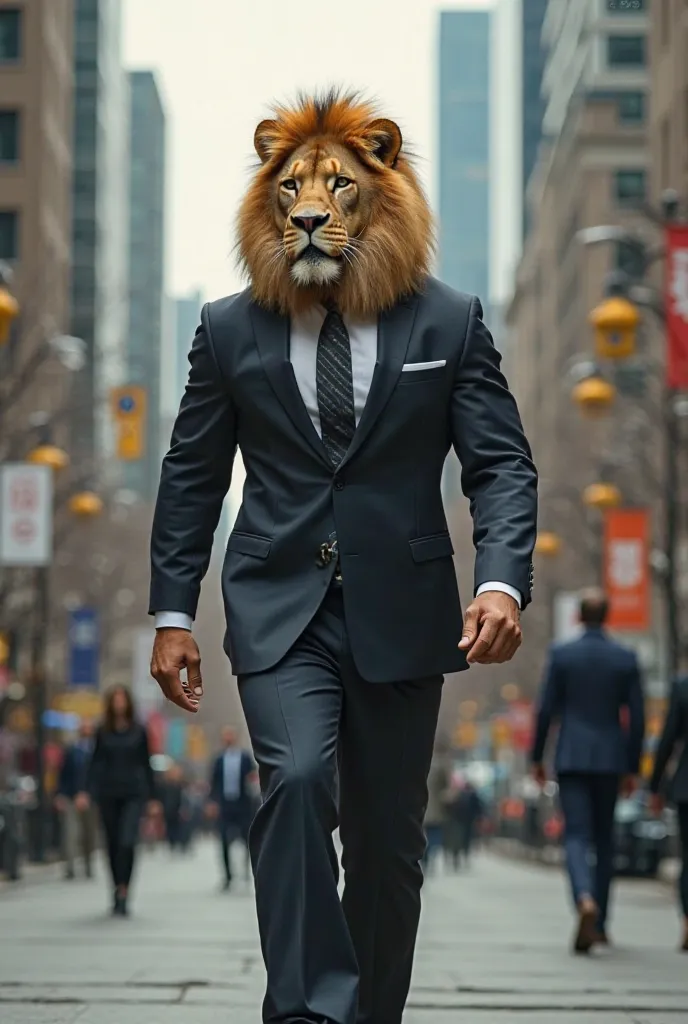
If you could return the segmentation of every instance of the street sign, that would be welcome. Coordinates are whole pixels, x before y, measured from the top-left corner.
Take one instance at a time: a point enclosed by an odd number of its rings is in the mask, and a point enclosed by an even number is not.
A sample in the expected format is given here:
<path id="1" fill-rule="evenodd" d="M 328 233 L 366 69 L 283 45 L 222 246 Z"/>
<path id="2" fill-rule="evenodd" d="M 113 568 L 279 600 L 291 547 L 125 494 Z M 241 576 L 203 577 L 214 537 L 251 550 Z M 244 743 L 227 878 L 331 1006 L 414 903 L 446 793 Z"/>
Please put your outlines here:
<path id="1" fill-rule="evenodd" d="M 90 608 L 79 608 L 70 612 L 69 639 L 69 673 L 68 682 L 70 687 L 83 687 L 98 688 L 99 674 L 99 627 L 97 610 Z"/>
<path id="2" fill-rule="evenodd" d="M 50 563 L 52 555 L 52 527 L 53 485 L 52 470 L 47 466 L 22 463 L 7 463 L 0 467 L 0 565 L 6 567 L 43 567 Z"/>
<path id="3" fill-rule="evenodd" d="M 146 406 L 147 394 L 144 388 L 134 385 L 130 385 L 114 389 L 111 396 L 111 405 L 117 429 L 117 458 L 126 461 L 137 461 L 143 457 L 145 448 L 146 418 Z"/>

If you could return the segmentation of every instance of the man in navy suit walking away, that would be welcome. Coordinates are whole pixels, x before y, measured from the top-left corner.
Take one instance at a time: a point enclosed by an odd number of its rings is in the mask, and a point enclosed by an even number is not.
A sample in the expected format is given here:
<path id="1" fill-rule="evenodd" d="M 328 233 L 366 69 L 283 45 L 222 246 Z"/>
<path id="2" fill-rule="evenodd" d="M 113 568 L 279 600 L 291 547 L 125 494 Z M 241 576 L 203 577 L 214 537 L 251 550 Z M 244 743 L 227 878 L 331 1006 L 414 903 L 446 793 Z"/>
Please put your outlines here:
<path id="1" fill-rule="evenodd" d="M 222 731 L 223 752 L 216 757 L 212 769 L 210 784 L 211 813 L 217 818 L 225 875 L 224 888 L 229 889 L 232 882 L 231 859 L 231 845 L 238 840 L 243 841 L 247 851 L 247 878 L 249 873 L 248 850 L 248 833 L 254 811 L 251 782 L 256 768 L 251 755 L 239 747 L 237 730 L 228 725 Z"/>
<path id="2" fill-rule="evenodd" d="M 607 944 L 606 926 L 613 869 L 614 812 L 619 791 L 632 792 L 634 776 L 638 773 L 644 734 L 644 706 L 640 672 L 635 653 L 612 640 L 603 629 L 609 608 L 604 593 L 593 589 L 582 596 L 580 612 L 584 633 L 573 641 L 552 648 L 541 695 L 532 759 L 535 778 L 543 785 L 546 777 L 543 765 L 546 742 L 553 723 L 558 720 L 560 729 L 555 761 L 561 806 L 565 821 L 566 862 L 579 921 L 573 949 L 586 954 L 596 943 Z M 594 868 L 589 860 L 591 848 L 595 855 Z"/>

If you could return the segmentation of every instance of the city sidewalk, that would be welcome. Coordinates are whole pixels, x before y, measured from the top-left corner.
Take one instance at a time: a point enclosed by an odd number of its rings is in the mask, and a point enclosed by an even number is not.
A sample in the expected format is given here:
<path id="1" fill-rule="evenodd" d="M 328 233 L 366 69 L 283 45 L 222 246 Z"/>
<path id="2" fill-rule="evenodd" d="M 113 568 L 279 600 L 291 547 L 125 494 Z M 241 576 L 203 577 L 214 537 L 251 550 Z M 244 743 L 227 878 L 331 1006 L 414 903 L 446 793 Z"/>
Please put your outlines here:
<path id="1" fill-rule="evenodd" d="M 8 1024 L 259 1024 L 263 977 L 251 889 L 241 880 L 231 894 L 219 893 L 219 864 L 214 847 L 205 843 L 188 859 L 171 857 L 165 849 L 142 853 L 132 920 L 111 920 L 106 913 L 108 896 L 102 875 L 97 881 L 68 883 L 52 877 L 4 889 L 0 895 L 0 1022 Z M 620 946 L 612 954 L 576 959 L 568 954 L 571 924 L 560 873 L 484 855 L 463 875 L 428 879 L 413 989 L 404 1024 L 657 1024 L 679 1024 L 688 1014 L 687 958 L 676 953 L 678 923 L 670 889 L 654 883 L 625 883 L 618 887 L 612 934 Z M 241 875 L 241 855 L 237 849 L 237 868 Z"/>

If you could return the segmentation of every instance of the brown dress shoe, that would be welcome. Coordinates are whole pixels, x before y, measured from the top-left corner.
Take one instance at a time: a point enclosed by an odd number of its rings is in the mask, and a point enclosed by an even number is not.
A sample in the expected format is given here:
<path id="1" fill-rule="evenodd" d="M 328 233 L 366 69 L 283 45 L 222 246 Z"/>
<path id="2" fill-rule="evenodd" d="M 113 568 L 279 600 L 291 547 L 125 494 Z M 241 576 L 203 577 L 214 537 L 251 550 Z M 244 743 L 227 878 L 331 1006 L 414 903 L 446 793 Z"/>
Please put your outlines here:
<path id="1" fill-rule="evenodd" d="M 582 896 L 578 902 L 578 914 L 579 918 L 578 927 L 574 942 L 574 953 L 588 953 L 595 943 L 597 934 L 597 929 L 596 925 L 599 914 L 596 902 L 589 896 Z"/>

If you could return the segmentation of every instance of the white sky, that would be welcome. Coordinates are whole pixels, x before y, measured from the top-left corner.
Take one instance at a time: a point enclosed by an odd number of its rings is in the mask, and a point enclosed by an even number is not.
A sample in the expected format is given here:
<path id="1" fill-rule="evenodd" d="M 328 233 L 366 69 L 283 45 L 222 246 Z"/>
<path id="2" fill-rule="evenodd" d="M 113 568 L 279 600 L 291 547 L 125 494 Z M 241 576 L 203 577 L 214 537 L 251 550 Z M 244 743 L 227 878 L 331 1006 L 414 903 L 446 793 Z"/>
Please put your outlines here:
<path id="1" fill-rule="evenodd" d="M 491 7 L 491 0 L 471 0 L 442 3 L 437 0 L 349 0 L 306 7 L 278 0 L 125 0 L 124 58 L 128 68 L 150 68 L 156 72 L 168 118 L 167 291 L 177 295 L 199 285 L 208 300 L 237 289 L 239 281 L 231 254 L 234 218 L 253 158 L 252 134 L 272 98 L 290 98 L 298 88 L 311 89 L 336 83 L 361 87 L 376 96 L 423 158 L 419 168 L 432 198 L 435 192 L 436 97 L 438 12 L 443 9 Z"/>

